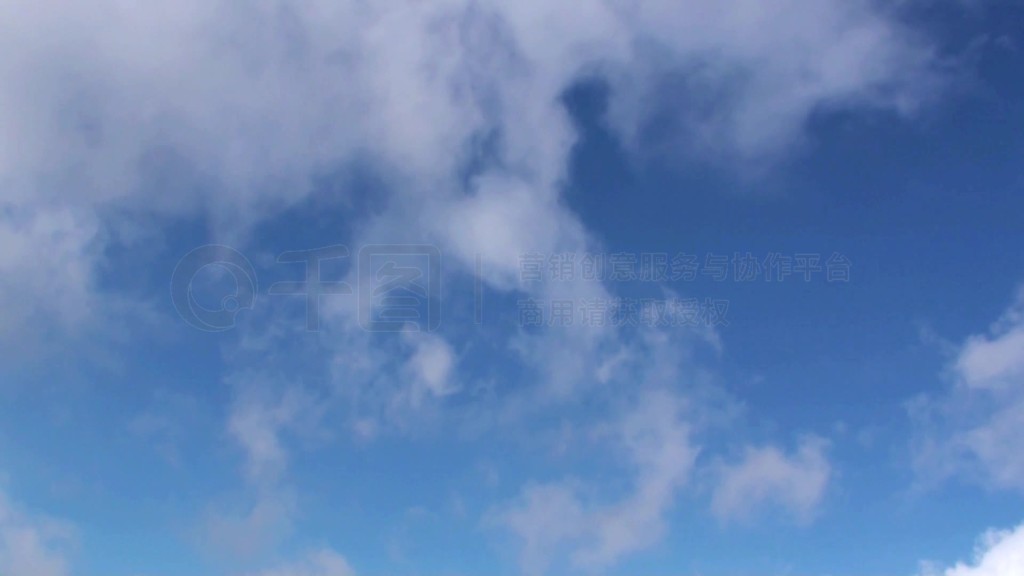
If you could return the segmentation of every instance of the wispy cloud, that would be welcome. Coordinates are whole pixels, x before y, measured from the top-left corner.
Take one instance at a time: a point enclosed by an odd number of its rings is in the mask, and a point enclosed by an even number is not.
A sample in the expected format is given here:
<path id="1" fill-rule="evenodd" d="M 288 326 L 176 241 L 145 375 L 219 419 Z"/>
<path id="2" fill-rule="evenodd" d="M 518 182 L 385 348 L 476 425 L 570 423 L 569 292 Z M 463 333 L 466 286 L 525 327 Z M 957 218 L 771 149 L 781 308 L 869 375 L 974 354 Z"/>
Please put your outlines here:
<path id="1" fill-rule="evenodd" d="M 688 482 L 699 448 L 691 442 L 690 429 L 682 413 L 681 400 L 666 392 L 655 391 L 645 395 L 619 419 L 610 431 L 612 450 L 621 454 L 622 462 L 632 477 L 632 490 L 620 500 L 609 502 L 594 501 L 585 495 L 592 488 L 573 480 L 526 486 L 516 501 L 491 513 L 489 523 L 503 527 L 516 536 L 521 545 L 520 560 L 525 574 L 545 574 L 554 561 L 567 556 L 574 567 L 604 570 L 627 555 L 649 547 L 660 541 L 667 529 L 666 515 L 670 512 L 678 490 Z"/>
<path id="2" fill-rule="evenodd" d="M 1021 293 L 1001 318 L 992 325 L 988 333 L 969 336 L 957 351 L 948 371 L 952 386 L 942 395 L 918 398 L 910 407 L 918 425 L 918 435 L 915 441 L 916 462 L 923 481 L 929 482 L 956 475 L 1003 489 L 1024 490 L 1024 455 L 1018 448 L 1018 439 L 1024 436 L 1024 313 L 1024 293 Z"/>
<path id="3" fill-rule="evenodd" d="M 763 507 L 775 507 L 803 522 L 811 520 L 825 495 L 832 475 L 831 465 L 826 456 L 827 442 L 819 438 L 803 438 L 794 454 L 788 455 L 775 446 L 748 447 L 740 460 L 734 463 L 720 465 L 712 498 L 711 508 L 715 515 L 723 520 L 748 520 Z"/>
<path id="4" fill-rule="evenodd" d="M 0 572 L 14 575 L 23 574 L 37 576 L 67 576 L 70 572 L 68 564 L 70 546 L 72 542 L 73 531 L 69 524 L 30 514 L 15 507 L 9 500 L 4 492 L 0 491 Z"/>

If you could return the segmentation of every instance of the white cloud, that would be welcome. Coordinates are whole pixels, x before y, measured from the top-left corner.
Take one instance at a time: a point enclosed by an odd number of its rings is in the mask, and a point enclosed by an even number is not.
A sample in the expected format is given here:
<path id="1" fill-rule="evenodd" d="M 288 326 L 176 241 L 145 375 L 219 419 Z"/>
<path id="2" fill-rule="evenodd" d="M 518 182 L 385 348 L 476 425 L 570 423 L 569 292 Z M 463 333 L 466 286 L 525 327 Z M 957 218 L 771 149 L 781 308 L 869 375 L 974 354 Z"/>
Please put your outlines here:
<path id="1" fill-rule="evenodd" d="M 69 572 L 67 557 L 70 530 L 66 524 L 27 515 L 13 506 L 4 493 L 0 490 L 0 574 L 43 576 L 66 576 Z"/>
<path id="2" fill-rule="evenodd" d="M 295 436 L 316 437 L 322 434 L 321 420 L 326 410 L 326 401 L 299 385 L 275 386 L 273 379 L 252 373 L 244 373 L 231 378 L 230 383 L 235 393 L 235 400 L 230 409 L 227 424 L 228 431 L 245 453 L 246 488 L 241 506 L 214 510 L 207 516 L 204 531 L 207 546 L 218 556 L 228 559 L 234 565 L 261 565 L 275 555 L 275 550 L 293 531 L 298 511 L 296 492 L 288 477 L 290 451 L 287 439 Z M 354 572 L 343 557 L 328 548 L 308 553 L 302 560 L 251 574 L 253 576 L 354 576 Z"/>
<path id="3" fill-rule="evenodd" d="M 920 576 L 1021 576 L 1024 572 L 1024 524 L 1013 530 L 997 531 L 989 531 L 978 540 L 973 561 L 967 564 L 960 562 L 953 566 L 943 570 L 932 567 L 927 567 Z"/>
<path id="4" fill-rule="evenodd" d="M 753 158 L 775 155 L 799 139 L 808 114 L 818 110 L 855 105 L 914 110 L 932 83 L 927 71 L 933 56 L 927 47 L 867 2 L 803 2 L 799 0 L 710 2 L 657 0 L 649 2 L 622 3 L 637 28 L 661 43 L 663 51 L 653 50 L 647 66 L 636 66 L 624 75 L 677 72 L 676 87 L 685 86 L 688 109 L 681 112 L 680 138 L 702 155 Z M 637 107 L 641 116 L 654 97 L 650 90 L 673 88 L 648 78 L 634 84 L 640 104 L 625 98 L 616 103 L 628 126 L 640 126 L 630 105 Z"/>
<path id="5" fill-rule="evenodd" d="M 294 492 L 287 484 L 270 487 L 246 487 L 240 498 L 243 503 L 231 506 L 220 505 L 208 511 L 200 528 L 200 547 L 214 558 L 236 565 L 258 565 L 270 557 L 277 548 L 293 531 L 298 510 Z"/>
<path id="6" fill-rule="evenodd" d="M 1024 437 L 1024 310 L 1024 290 L 1015 302 L 991 328 L 988 333 L 970 336 L 958 350 L 949 372 L 954 381 L 951 389 L 941 396 L 919 398 L 911 407 L 919 429 L 915 444 L 916 466 L 923 479 L 931 483 L 950 475 L 960 475 L 998 488 L 1024 490 L 1024 454 L 1019 449 L 1019 439 Z"/>
<path id="7" fill-rule="evenodd" d="M 0 198 L 0 296 L 3 300 L 0 312 L 0 346 L 13 362 L 19 354 L 33 351 L 28 346 L 55 324 L 59 331 L 75 329 L 94 316 L 98 301 L 93 296 L 93 268 L 98 230 L 96 219 L 67 209 L 33 210 L 5 217 Z"/>
<path id="8" fill-rule="evenodd" d="M 520 564 L 524 574 L 532 576 L 546 573 L 554 555 L 565 545 L 579 540 L 588 531 L 590 518 L 571 483 L 551 484 L 531 485 L 524 488 L 517 502 L 502 513 L 497 520 L 520 540 Z"/>
<path id="9" fill-rule="evenodd" d="M 975 335 L 968 338 L 961 350 L 955 364 L 955 369 L 963 386 L 974 389 L 997 389 L 1007 387 L 1024 387 L 1024 290 L 1022 290 L 1017 301 L 992 328 L 989 334 Z"/>
<path id="10" fill-rule="evenodd" d="M 791 514 L 799 521 L 806 522 L 812 518 L 824 496 L 832 473 L 825 452 L 828 443 L 818 438 L 808 438 L 801 441 L 795 454 L 787 455 L 777 447 L 769 446 L 758 448 L 748 447 L 740 461 L 720 467 L 711 503 L 713 513 L 722 520 L 747 519 L 759 509 L 765 506 L 776 506 Z"/>
<path id="11" fill-rule="evenodd" d="M 523 401 L 527 408 L 511 407 L 512 422 L 522 422 L 523 415 L 552 414 L 545 409 L 554 409 L 561 424 L 554 432 L 555 439 L 545 435 L 544 446 L 555 448 L 558 459 L 573 459 L 596 447 L 604 462 L 623 475 L 620 481 L 578 479 L 571 474 L 554 481 L 526 483 L 515 500 L 493 509 L 486 517 L 489 526 L 502 528 L 516 538 L 522 572 L 533 575 L 574 569 L 589 572 L 606 570 L 628 557 L 657 545 L 668 532 L 678 494 L 690 480 L 700 448 L 693 438 L 696 431 L 717 428 L 733 420 L 736 403 L 719 389 L 695 361 L 700 344 L 718 351 L 718 342 L 713 330 L 668 330 L 640 329 L 633 333 L 578 327 L 523 339 L 522 358 L 540 371 L 542 379 L 555 377 L 555 390 L 543 388 L 510 399 Z M 558 410 L 586 394 L 593 404 L 574 421 L 572 415 Z M 557 362 L 568 355 L 569 370 L 558 372 Z"/>
<path id="12" fill-rule="evenodd" d="M 269 377 L 247 373 L 235 376 L 230 381 L 236 396 L 228 414 L 227 429 L 233 440 L 243 449 L 245 457 L 245 489 L 240 492 L 241 504 L 235 501 L 232 506 L 212 508 L 206 516 L 203 527 L 204 543 L 215 554 L 235 562 L 253 562 L 265 557 L 292 531 L 297 509 L 295 492 L 288 480 L 289 450 L 285 434 L 315 436 L 320 433 L 320 423 L 325 407 L 311 392 L 297 385 L 275 386 Z"/>
<path id="13" fill-rule="evenodd" d="M 595 541 L 577 551 L 573 560 L 581 566 L 599 568 L 612 564 L 624 555 L 644 549 L 658 542 L 664 535 L 668 527 L 665 517 L 673 504 L 677 490 L 687 482 L 699 451 L 690 441 L 690 426 L 681 420 L 680 411 L 684 408 L 678 399 L 666 392 L 652 392 L 645 396 L 637 407 L 624 418 L 620 425 L 621 441 L 637 473 L 633 492 L 627 499 L 608 508 L 601 509 L 591 518 Z"/>
<path id="14" fill-rule="evenodd" d="M 554 253 L 566 244 L 575 249 L 582 247 L 582 236 L 577 226 L 569 225 L 572 220 L 557 203 L 555 198 L 545 194 L 543 190 L 532 189 L 530 183 L 511 178 L 485 177 L 476 182 L 474 194 L 454 203 L 436 223 L 446 233 L 446 242 L 465 262 L 472 262 L 478 254 L 482 260 L 483 268 L 493 275 L 489 279 L 506 288 L 518 287 L 519 257 L 530 252 Z M 568 242 L 562 241 L 568 235 Z"/>
<path id="15" fill-rule="evenodd" d="M 689 425 L 681 419 L 682 402 L 668 392 L 647 392 L 608 432 L 613 435 L 613 448 L 622 453 L 632 478 L 632 491 L 619 501 L 608 503 L 586 498 L 586 488 L 571 480 L 526 486 L 516 501 L 491 514 L 490 521 L 513 533 L 521 544 L 520 561 L 524 574 L 535 575 L 544 573 L 564 551 L 574 566 L 587 569 L 605 569 L 627 555 L 649 547 L 660 541 L 667 529 L 666 516 L 673 504 L 677 492 L 688 480 L 699 449 L 691 443 Z"/>
<path id="16" fill-rule="evenodd" d="M 568 7 L 537 0 L 510 3 L 455 1 L 384 4 L 320 0 L 295 4 L 186 0 L 141 4 L 104 0 L 86 7 L 68 0 L 16 0 L 0 6 L 0 21 L 11 22 L 0 39 L 0 126 L 0 235 L 14 234 L 19 220 L 62 211 L 76 224 L 72 235 L 44 236 L 6 260 L 27 261 L 26 250 L 75 255 L 74 273 L 47 274 L 47 287 L 65 293 L 89 291 L 88 276 L 107 237 L 97 233 L 96 221 L 115 228 L 139 215 L 206 214 L 216 235 L 237 241 L 249 227 L 310 193 L 310 178 L 364 160 L 383 169 L 397 199 L 388 211 L 407 229 L 438 238 L 465 265 L 480 251 L 506 286 L 515 255 L 527 249 L 582 249 L 579 220 L 557 201 L 575 135 L 559 97 L 581 76 L 603 75 L 612 85 L 613 125 L 631 140 L 654 114 L 669 108 L 685 117 L 679 129 L 702 150 L 754 158 L 785 148 L 799 137 L 807 117 L 819 109 L 851 106 L 909 110 L 933 91 L 934 54 L 927 44 L 870 2 L 842 0 L 614 1 L 585 0 Z M 484 158 L 481 175 L 465 190 L 462 170 L 488 136 L 495 136 L 494 155 Z M 31 274 L 15 270 L 0 297 L 34 293 Z M 665 102 L 662 79 L 673 74 L 685 76 L 688 89 Z"/>
<path id="17" fill-rule="evenodd" d="M 237 377 L 234 385 L 237 391 L 237 397 L 229 415 L 228 428 L 231 435 L 245 450 L 247 475 L 255 484 L 275 483 L 287 467 L 287 453 L 281 438 L 283 431 L 311 430 L 316 428 L 323 411 L 316 398 L 299 386 L 286 386 L 280 391 L 269 390 L 265 381 L 247 376 Z"/>
<path id="18" fill-rule="evenodd" d="M 933 90 L 931 47 L 867 0 L 582 0 L 568 4 L 544 0 L 369 3 L 352 0 L 314 0 L 290 4 L 267 1 L 192 0 L 128 1 L 12 0 L 0 4 L 0 38 L 0 228 L 1 330 L 8 336 L 44 319 L 57 324 L 90 307 L 98 261 L 127 220 L 201 215 L 219 240 L 244 243 L 253 226 L 310 195 L 312 178 L 365 162 L 380 171 L 389 197 L 384 212 L 354 226 L 360 240 L 408 238 L 441 246 L 451 270 L 470 270 L 478 253 L 486 263 L 485 281 L 498 290 L 521 289 L 514 277 L 521 252 L 581 252 L 593 239 L 560 197 L 576 136 L 560 96 L 580 78 L 598 75 L 611 85 L 611 126 L 634 147 L 649 120 L 666 109 L 681 117 L 682 140 L 697 154 L 758 160 L 799 142 L 806 119 L 822 108 L 857 107 L 910 111 Z M 633 491 L 619 502 L 594 504 L 564 484 L 535 498 L 527 492 L 515 530 L 527 542 L 572 541 L 576 565 L 601 567 L 659 540 L 676 491 L 687 479 L 696 453 L 674 397 L 654 395 L 621 421 L 617 436 L 634 477 Z M 359 408 L 353 427 L 371 435 L 379 421 L 394 422 L 393 399 L 408 389 L 393 384 L 404 366 L 423 394 L 442 395 L 458 380 L 455 355 L 446 341 L 432 339 L 380 348 L 348 316 L 325 328 L 336 348 L 331 367 L 335 386 Z M 285 475 L 289 458 L 285 435 L 318 416 L 316 404 L 299 395 L 244 393 L 232 406 L 227 428 L 246 453 L 246 478 L 256 503 L 242 514 L 228 514 L 220 525 L 248 540 L 267 526 L 287 526 L 294 511 Z M 515 342 L 546 385 L 567 399 L 593 381 L 619 382 L 593 359 L 625 347 L 612 330 L 554 330 Z M 549 534 L 533 519 L 536 498 L 564 506 L 571 527 Z M 603 289 L 576 284 L 535 289 L 546 296 L 602 297 Z M 677 368 L 658 362 L 647 377 L 661 381 L 674 377 Z M 662 96 L 667 79 L 685 77 L 686 93 Z M 464 175 L 472 159 L 481 165 L 467 184 Z M 488 154 L 481 154 L 481 141 L 494 139 Z"/>
<path id="19" fill-rule="evenodd" d="M 410 393 L 410 402 L 417 407 L 425 397 L 440 398 L 456 391 L 458 386 L 452 381 L 456 358 L 451 347 L 441 336 L 416 332 L 406 333 L 407 340 L 411 342 L 414 351 L 408 361 L 407 366 L 414 380 Z"/>

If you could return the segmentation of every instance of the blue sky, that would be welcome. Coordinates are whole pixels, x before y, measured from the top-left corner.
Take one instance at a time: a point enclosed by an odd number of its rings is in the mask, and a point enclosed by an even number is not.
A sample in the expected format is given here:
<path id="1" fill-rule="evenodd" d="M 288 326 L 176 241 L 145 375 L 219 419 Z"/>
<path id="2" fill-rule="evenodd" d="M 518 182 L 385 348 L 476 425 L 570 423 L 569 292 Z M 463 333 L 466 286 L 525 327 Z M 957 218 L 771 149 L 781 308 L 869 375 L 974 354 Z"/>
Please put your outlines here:
<path id="1" fill-rule="evenodd" d="M 145 575 L 334 576 L 385 574 L 586 574 L 1018 576 L 1024 571 L 1024 291 L 1024 182 L 1018 164 L 1024 148 L 1024 7 L 1012 1 L 686 0 L 359 3 L 346 1 L 92 3 L 14 1 L 0 6 L 0 368 L 0 576 Z"/>

